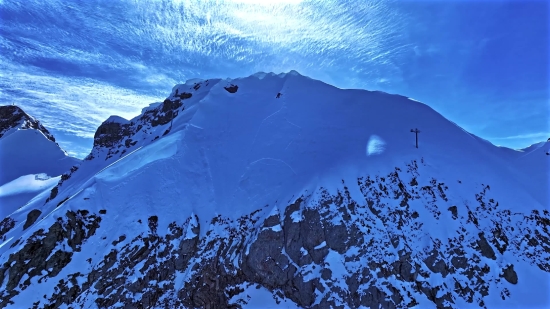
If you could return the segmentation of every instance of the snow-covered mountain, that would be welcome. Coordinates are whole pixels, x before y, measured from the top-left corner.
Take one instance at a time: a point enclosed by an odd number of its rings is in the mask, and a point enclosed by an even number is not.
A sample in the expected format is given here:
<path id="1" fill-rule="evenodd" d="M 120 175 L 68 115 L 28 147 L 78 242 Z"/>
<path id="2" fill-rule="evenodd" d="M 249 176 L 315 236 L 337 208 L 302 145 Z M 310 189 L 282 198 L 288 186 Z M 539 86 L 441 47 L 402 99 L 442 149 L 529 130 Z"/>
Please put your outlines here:
<path id="1" fill-rule="evenodd" d="M 45 189 L 51 189 L 59 179 L 61 174 L 71 169 L 72 166 L 80 164 L 80 160 L 67 155 L 56 142 L 54 136 L 37 120 L 30 116 L 17 106 L 0 106 L 0 218 L 8 215 Z"/>
<path id="2" fill-rule="evenodd" d="M 378 92 L 339 89 L 291 71 L 285 74 L 260 73 L 241 79 L 192 80 L 174 87 L 166 101 L 153 104 L 132 120 L 111 116 L 96 131 L 93 150 L 78 168 L 64 174 L 51 192 L 45 192 L 0 223 L 0 307 L 33 308 L 395 308 L 547 308 L 550 304 L 550 220 L 548 193 L 549 161 L 545 153 L 530 152 L 530 160 L 524 152 L 499 148 L 461 129 L 426 105 L 401 96 Z M 419 148 L 415 147 L 414 127 L 419 129 Z"/>

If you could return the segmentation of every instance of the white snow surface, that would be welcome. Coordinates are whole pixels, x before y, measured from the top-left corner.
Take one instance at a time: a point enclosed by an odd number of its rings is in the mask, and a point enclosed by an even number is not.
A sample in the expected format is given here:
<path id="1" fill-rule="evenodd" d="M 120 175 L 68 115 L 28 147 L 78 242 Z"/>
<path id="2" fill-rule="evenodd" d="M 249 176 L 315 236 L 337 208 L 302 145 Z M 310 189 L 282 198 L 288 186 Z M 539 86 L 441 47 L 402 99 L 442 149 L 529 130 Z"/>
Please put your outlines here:
<path id="1" fill-rule="evenodd" d="M 61 188 L 57 198 L 44 205 L 47 193 L 40 194 L 20 211 L 11 215 L 18 223 L 0 246 L 0 264 L 5 262 L 9 254 L 20 248 L 21 244 L 10 248 L 10 243 L 41 228 L 47 228 L 68 210 L 85 209 L 95 213 L 100 209 L 106 208 L 109 214 L 101 223 L 99 234 L 86 243 L 70 264 L 54 279 L 31 286 L 12 300 L 21 308 L 31 308 L 33 302 L 42 297 L 42 290 L 52 291 L 59 278 L 88 267 L 84 259 L 104 256 L 110 250 L 105 246 L 122 234 L 136 235 L 146 230 L 145 225 L 135 225 L 136 220 L 157 214 L 159 231 L 165 231 L 171 221 L 182 222 L 197 215 L 199 222 L 190 223 L 205 225 L 218 215 L 234 219 L 268 205 L 265 215 L 284 213 L 285 207 L 301 195 L 311 193 L 321 186 L 332 191 L 345 180 L 347 184 L 357 184 L 357 177 L 378 173 L 387 173 L 411 160 L 426 160 L 428 174 L 453 185 L 452 200 L 472 201 L 481 184 L 490 184 L 492 196 L 500 202 L 500 206 L 515 212 L 549 209 L 549 160 L 541 147 L 527 153 L 496 147 L 468 133 L 424 104 L 400 96 L 362 90 L 343 90 L 291 72 L 286 74 L 259 73 L 249 77 L 230 80 L 192 80 L 174 87 L 172 93 L 193 92 L 193 97 L 185 101 L 186 108 L 174 119 L 171 132 L 155 141 L 148 139 L 136 145 L 133 151 L 116 160 L 99 158 L 83 162 L 79 169 Z M 0 141 L 0 162 L 9 162 L 18 169 L 8 169 L 6 179 L 41 172 L 56 175 L 73 164 L 70 159 L 50 145 L 36 132 L 27 130 L 14 133 Z M 518 277 L 530 282 L 514 286 L 511 299 L 501 301 L 498 292 L 493 293 L 486 305 L 490 308 L 544 304 L 550 306 L 546 290 L 550 276 L 525 262 L 514 260 Z M 249 287 L 241 295 L 248 295 L 246 308 L 270 308 L 276 306 L 268 290 Z M 433 237 L 443 238 L 457 229 L 450 217 L 443 221 L 431 220 L 429 214 L 420 213 L 421 217 L 426 218 L 424 230 L 429 230 Z M 343 278 L 351 266 L 343 263 L 343 257 L 331 250 L 327 260 L 335 275 Z M 40 208 L 44 215 L 29 230 L 21 231 L 27 211 Z M 356 185 L 349 185 L 352 198 L 365 203 Z M 0 198 L 17 191 L 8 183 L 0 188 Z M 385 235 L 386 229 L 380 221 L 372 220 L 373 229 Z M 415 138 L 409 129 L 420 128 L 419 149 L 415 149 Z M 239 86 L 237 93 L 230 93 L 223 88 L 231 84 Z M 424 247 L 429 238 L 419 235 L 417 246 Z M 477 304 L 466 303 L 460 308 L 478 308 Z M 292 216 L 297 221 L 304 220 L 300 212 Z M 426 299 L 426 307 L 432 308 L 434 304 Z M 31 180 L 32 188 L 43 188 Z M 201 82 L 201 88 L 195 91 L 192 87 Z M 60 169 L 44 170 L 42 166 L 55 167 Z M 70 198 L 58 208 L 58 201 Z M 43 149 L 38 154 L 31 146 Z M 15 181 L 30 181 L 24 176 Z M 435 275 L 430 280 L 443 280 Z M 206 230 L 201 227 L 201 238 Z"/>
<path id="2" fill-rule="evenodd" d="M 291 301 L 286 299 L 279 299 L 266 289 L 265 288 L 248 283 L 240 285 L 245 290 L 239 294 L 230 299 L 230 304 L 241 304 L 243 308 L 250 309 L 272 309 L 276 308 L 289 309 L 299 309 L 299 307 Z"/>
<path id="3" fill-rule="evenodd" d="M 25 205 L 29 201 L 41 192 L 52 188 L 57 184 L 60 179 L 60 176 L 47 178 L 42 174 L 32 174 L 28 175 L 22 176 L 12 181 L 0 186 L 0 217 L 3 218 L 7 216 L 19 208 Z"/>
<path id="4" fill-rule="evenodd" d="M 0 186 L 17 178 L 25 175 L 43 173 L 52 176 L 58 176 L 67 171 L 74 165 L 80 164 L 80 160 L 70 157 L 54 142 L 47 139 L 41 131 L 33 129 L 18 129 L 8 135 L 4 135 L 0 140 Z"/>

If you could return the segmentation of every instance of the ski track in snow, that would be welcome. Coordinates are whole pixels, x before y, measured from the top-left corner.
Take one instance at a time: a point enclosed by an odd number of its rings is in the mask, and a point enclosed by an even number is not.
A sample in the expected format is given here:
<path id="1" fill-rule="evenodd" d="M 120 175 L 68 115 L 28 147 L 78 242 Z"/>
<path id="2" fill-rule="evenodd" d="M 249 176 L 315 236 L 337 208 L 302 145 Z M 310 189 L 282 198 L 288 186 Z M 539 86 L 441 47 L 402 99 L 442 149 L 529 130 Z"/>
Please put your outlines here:
<path id="1" fill-rule="evenodd" d="M 296 175 L 298 175 L 297 174 L 293 168 L 287 163 L 283 160 L 274 158 L 262 158 L 260 159 L 259 159 L 250 163 L 249 166 L 251 166 L 259 162 L 266 160 L 271 160 L 283 163 L 284 164 Z"/>

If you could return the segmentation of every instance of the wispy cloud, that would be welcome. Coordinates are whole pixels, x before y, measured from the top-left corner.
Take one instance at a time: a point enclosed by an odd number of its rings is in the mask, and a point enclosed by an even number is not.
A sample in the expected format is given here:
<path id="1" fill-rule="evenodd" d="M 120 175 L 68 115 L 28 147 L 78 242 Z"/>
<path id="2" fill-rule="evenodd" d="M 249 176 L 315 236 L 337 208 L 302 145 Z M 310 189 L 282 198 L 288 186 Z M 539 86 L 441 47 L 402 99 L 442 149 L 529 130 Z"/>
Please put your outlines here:
<path id="1" fill-rule="evenodd" d="M 57 0 L 47 2 L 5 3 L 1 9 L 15 16 L 25 13 L 29 19 L 47 20 L 47 23 L 28 22 L 6 23 L 4 31 L 9 34 L 3 48 L 8 51 L 17 51 L 19 57 L 61 59 L 81 65 L 96 65 L 100 63 L 107 67 L 125 69 L 127 63 L 144 60 L 150 64 L 173 64 L 175 69 L 184 65 L 187 74 L 192 74 L 193 68 L 199 73 L 210 70 L 215 71 L 217 67 L 225 68 L 228 63 L 245 65 L 248 70 L 256 71 L 297 69 L 314 76 L 320 63 L 324 70 L 337 67 L 341 70 L 340 64 L 351 59 L 361 62 L 392 65 L 390 60 L 401 49 L 397 41 L 405 26 L 404 17 L 389 1 L 325 1 L 321 2 L 303 1 L 183 1 L 176 0 L 156 1 L 131 1 L 103 2 L 99 7 L 92 2 L 83 2 L 76 5 Z M 369 72 L 367 66 L 357 66 L 354 71 Z M 182 76 L 172 71 L 172 76 Z"/>
<path id="2" fill-rule="evenodd" d="M 162 100 L 162 97 L 158 97 L 146 95 L 91 79 L 72 77 L 49 75 L 37 69 L 31 70 L 3 63 L 1 67 L 2 71 L 11 73 L 0 75 L 0 88 L 12 90 L 0 92 L 0 104 L 7 104 L 14 103 L 24 108 L 28 112 L 39 119 L 48 127 L 57 131 L 85 138 L 91 138 L 99 124 L 111 115 L 115 114 L 127 118 L 138 115 L 142 107 L 150 103 Z"/>
<path id="3" fill-rule="evenodd" d="M 536 139 L 540 141 L 550 138 L 550 132 L 534 132 L 536 133 L 531 133 L 515 135 L 511 136 L 499 137 L 495 137 L 489 138 L 492 140 L 524 140 L 526 139 L 531 140 Z"/>
<path id="4" fill-rule="evenodd" d="M 0 87 L 5 90 L 0 93 L 0 104 L 18 104 L 43 121 L 49 128 L 62 133 L 61 143 L 76 150 L 76 142 L 64 138 L 72 136 L 89 141 L 98 125 L 112 113 L 128 118 L 137 114 L 143 106 L 162 99 L 177 82 L 196 77 L 235 77 L 262 71 L 280 72 L 295 69 L 314 78 L 321 78 L 342 87 L 364 87 L 368 80 L 375 86 L 383 78 L 388 83 L 388 72 L 395 72 L 395 64 L 390 60 L 400 49 L 396 39 L 404 27 L 403 16 L 387 1 L 378 0 L 345 2 L 333 0 L 319 2 L 295 0 L 264 1 L 246 0 L 216 0 L 102 1 L 67 2 L 62 0 L 40 1 L 0 1 L 0 12 L 5 19 L 0 34 Z M 334 71 L 343 74 L 346 78 L 334 78 Z M 369 69 L 368 63 L 377 64 L 377 70 Z M 355 65 L 348 67 L 351 59 Z"/>
<path id="5" fill-rule="evenodd" d="M 51 127 L 88 141 L 99 123 L 113 113 L 129 117 L 151 102 L 161 100 L 175 84 L 190 78 L 239 77 L 262 71 L 284 72 L 294 69 L 305 75 L 328 82 L 342 88 L 362 88 L 386 91 L 414 97 L 450 113 L 450 118 L 461 110 L 468 112 L 467 119 L 479 117 L 479 121 L 460 121 L 461 125 L 486 122 L 485 116 L 491 114 L 500 121 L 506 116 L 505 107 L 519 104 L 498 104 L 497 111 L 489 113 L 485 107 L 471 103 L 471 97 L 489 93 L 486 102 L 496 102 L 495 93 L 509 98 L 510 92 L 497 89 L 472 91 L 472 78 L 464 79 L 465 69 L 471 63 L 478 63 L 477 68 L 492 61 L 472 62 L 472 58 L 491 52 L 491 44 L 509 38 L 501 33 L 484 33 L 481 39 L 470 31 L 454 31 L 474 24 L 481 15 L 482 26 L 501 20 L 487 21 L 487 16 L 493 16 L 494 8 L 476 5 L 480 10 L 469 10 L 456 2 L 437 2 L 382 0 L 329 0 L 323 1 L 301 0 L 162 0 L 78 1 L 50 0 L 0 1 L 2 24 L 0 32 L 0 104 L 19 103 Z M 529 108 L 518 107 L 519 112 L 508 115 L 527 115 Z M 520 37 L 530 37 L 537 31 L 528 31 Z M 517 132 L 541 130 L 539 126 Z M 517 72 L 514 76 L 531 76 L 526 73 Z M 445 107 L 452 103 L 456 104 L 452 109 Z M 515 139 L 496 138 L 507 142 Z M 516 125 L 523 120 L 513 120 Z M 506 125 L 515 130 L 517 126 Z"/>

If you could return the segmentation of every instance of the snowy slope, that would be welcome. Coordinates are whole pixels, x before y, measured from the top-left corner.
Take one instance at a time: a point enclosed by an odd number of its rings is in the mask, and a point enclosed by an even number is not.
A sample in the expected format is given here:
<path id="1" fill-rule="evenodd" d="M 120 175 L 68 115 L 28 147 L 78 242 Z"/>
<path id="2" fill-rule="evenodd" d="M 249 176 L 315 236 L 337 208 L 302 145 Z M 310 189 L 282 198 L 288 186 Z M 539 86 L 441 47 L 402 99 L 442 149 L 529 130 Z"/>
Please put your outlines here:
<path id="1" fill-rule="evenodd" d="M 550 205 L 550 155 L 546 154 L 550 152 L 550 141 L 537 143 L 521 151 L 521 155 L 511 164 L 517 164 L 517 168 L 523 171 L 526 176 L 525 182 L 530 189 L 533 195 L 545 205 Z"/>
<path id="2" fill-rule="evenodd" d="M 58 176 L 67 171 L 74 165 L 79 164 L 80 160 L 70 157 L 61 149 L 47 129 L 38 121 L 27 114 L 17 106 L 0 106 L 0 190 L 6 186 L 12 187 L 9 194 L 4 192 L 0 198 L 0 217 L 3 218 L 18 207 L 22 206 L 42 189 L 51 188 L 51 182 L 43 182 L 34 184 L 29 187 L 29 181 L 23 179 L 34 179 L 36 174 L 44 173 L 52 177 Z M 18 189 L 12 189 L 17 183 L 25 187 Z M 20 194 L 16 192 L 25 192 Z"/>
<path id="3" fill-rule="evenodd" d="M 57 176 L 70 169 L 73 165 L 78 164 L 80 160 L 68 156 L 59 146 L 55 141 L 55 139 L 38 121 L 27 114 L 17 106 L 0 106 L 0 167 L 2 171 L 0 175 L 0 186 L 19 177 L 25 175 L 43 173 L 53 176 Z"/>
<path id="4" fill-rule="evenodd" d="M 422 103 L 387 93 L 339 89 L 291 71 L 285 74 L 260 73 L 241 79 L 192 80 L 174 87 L 168 99 L 145 108 L 140 116 L 127 120 L 115 116 L 106 120 L 95 133 L 93 151 L 79 167 L 64 175 L 51 192 L 43 193 L 0 224 L 1 281 L 0 308 L 10 303 L 20 307 L 75 306 L 89 308 L 139 307 L 158 308 L 225 308 L 230 306 L 255 308 L 268 293 L 276 304 L 300 307 L 427 308 L 506 307 L 547 307 L 550 303 L 545 293 L 550 277 L 550 245 L 546 161 L 527 159 L 496 147 L 468 133 Z M 412 128 L 420 128 L 418 150 Z"/>
<path id="5" fill-rule="evenodd" d="M 68 170 L 74 165 L 78 164 L 80 160 L 70 157 L 53 142 L 47 139 L 40 131 L 34 130 L 19 130 L 6 137 L 0 138 L 0 162 L 2 170 L 2 176 L 0 176 L 0 183 L 4 184 L 21 176 L 30 174 L 45 173 L 51 176 L 57 176 Z"/>
<path id="6" fill-rule="evenodd" d="M 0 205 L 2 205 L 0 209 L 0 217 L 3 218 L 9 215 L 22 206 L 23 206 L 34 197 L 45 190 L 50 190 L 57 184 L 61 177 L 60 176 L 54 177 L 47 176 L 46 174 L 32 174 L 28 175 L 22 176 L 12 181 L 0 186 Z"/>

